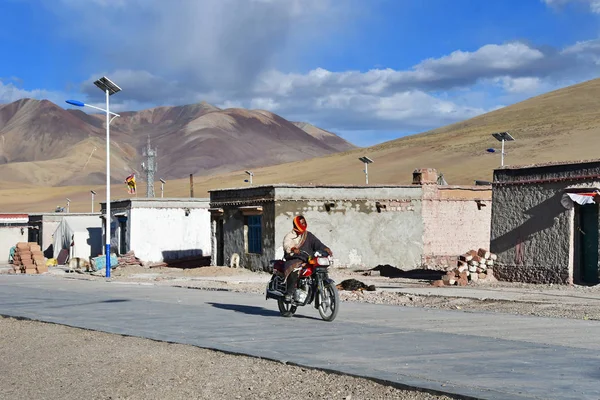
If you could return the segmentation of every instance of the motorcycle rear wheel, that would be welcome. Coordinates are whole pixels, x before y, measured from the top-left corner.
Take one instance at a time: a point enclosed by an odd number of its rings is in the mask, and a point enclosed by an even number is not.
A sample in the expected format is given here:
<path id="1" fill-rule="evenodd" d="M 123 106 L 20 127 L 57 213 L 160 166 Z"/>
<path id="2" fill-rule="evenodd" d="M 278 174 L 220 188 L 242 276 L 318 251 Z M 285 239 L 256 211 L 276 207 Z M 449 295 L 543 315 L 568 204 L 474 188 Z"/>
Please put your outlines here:
<path id="1" fill-rule="evenodd" d="M 328 322 L 332 321 L 336 318 L 338 311 L 340 300 L 338 291 L 336 287 L 332 284 L 327 284 L 324 288 L 326 293 L 318 292 L 319 300 L 319 305 L 318 310 L 320 315 L 322 319 Z"/>
<path id="2" fill-rule="evenodd" d="M 297 306 L 290 304 L 292 303 L 287 303 L 282 300 L 284 299 L 278 299 L 277 302 L 278 302 L 278 306 L 281 316 L 285 317 L 289 317 L 293 316 L 297 309 Z"/>

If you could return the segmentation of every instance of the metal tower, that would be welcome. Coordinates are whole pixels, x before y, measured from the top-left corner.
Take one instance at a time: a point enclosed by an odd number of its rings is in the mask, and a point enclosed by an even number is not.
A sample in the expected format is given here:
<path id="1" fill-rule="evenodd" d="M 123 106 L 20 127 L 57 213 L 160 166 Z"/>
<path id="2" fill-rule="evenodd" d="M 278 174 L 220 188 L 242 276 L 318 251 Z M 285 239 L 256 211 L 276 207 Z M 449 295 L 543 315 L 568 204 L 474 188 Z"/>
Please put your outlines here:
<path id="1" fill-rule="evenodd" d="M 146 157 L 146 162 L 142 163 L 142 167 L 146 175 L 147 186 L 146 197 L 155 197 L 154 186 L 154 175 L 157 169 L 157 165 L 156 161 L 157 151 L 156 149 L 152 149 L 150 145 L 150 139 L 148 135 L 146 150 L 145 148 L 143 152 L 143 156 Z"/>

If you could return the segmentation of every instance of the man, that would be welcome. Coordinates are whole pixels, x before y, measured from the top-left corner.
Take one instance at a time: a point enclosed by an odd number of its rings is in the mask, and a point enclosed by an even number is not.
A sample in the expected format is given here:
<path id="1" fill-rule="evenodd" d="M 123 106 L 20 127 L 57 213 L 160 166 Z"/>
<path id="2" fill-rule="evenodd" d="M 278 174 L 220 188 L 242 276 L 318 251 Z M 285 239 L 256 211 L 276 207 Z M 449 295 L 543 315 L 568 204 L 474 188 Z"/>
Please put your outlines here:
<path id="1" fill-rule="evenodd" d="M 295 291 L 301 265 L 308 260 L 308 255 L 313 256 L 316 251 L 332 255 L 331 250 L 327 247 L 313 234 L 307 230 L 307 223 L 303 215 L 298 215 L 293 220 L 293 230 L 284 236 L 283 244 L 285 264 L 284 272 L 287 285 L 286 288 L 285 302 L 290 302 Z"/>

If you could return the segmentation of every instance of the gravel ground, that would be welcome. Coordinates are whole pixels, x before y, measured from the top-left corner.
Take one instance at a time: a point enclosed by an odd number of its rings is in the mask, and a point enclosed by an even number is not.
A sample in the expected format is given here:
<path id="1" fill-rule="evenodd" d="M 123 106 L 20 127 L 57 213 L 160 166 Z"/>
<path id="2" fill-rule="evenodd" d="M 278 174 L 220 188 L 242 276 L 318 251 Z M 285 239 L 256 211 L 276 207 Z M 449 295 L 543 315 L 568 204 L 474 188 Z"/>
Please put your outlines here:
<path id="1" fill-rule="evenodd" d="M 0 317 L 0 370 L 0 398 L 13 400 L 26 399 L 229 399 L 402 399 L 410 400 L 451 399 L 455 397 L 398 389 L 365 379 L 322 372 L 261 359 L 232 355 L 190 346 L 91 331 L 59 325 Z"/>
<path id="2" fill-rule="evenodd" d="M 516 301 L 476 298 L 454 297 L 444 295 L 444 288 L 436 288 L 435 295 L 420 295 L 401 293 L 402 288 L 432 288 L 429 281 L 416 279 L 363 276 L 357 272 L 334 268 L 329 275 L 337 282 L 352 278 L 374 285 L 378 288 L 392 287 L 399 288 L 400 292 L 381 290 L 373 292 L 358 292 L 340 291 L 341 300 L 346 301 L 441 309 L 494 312 L 522 315 L 590 320 L 600 320 L 600 285 L 593 286 L 541 285 L 505 282 L 471 283 L 469 288 L 499 291 L 512 291 L 528 295 L 529 299 Z M 173 268 L 145 268 L 138 265 L 114 269 L 112 276 L 114 281 L 146 283 L 207 290 L 223 290 L 248 293 L 263 294 L 270 274 L 226 267 L 206 267 L 182 270 Z M 105 278 L 88 275 L 68 274 L 69 278 L 100 280 Z"/>

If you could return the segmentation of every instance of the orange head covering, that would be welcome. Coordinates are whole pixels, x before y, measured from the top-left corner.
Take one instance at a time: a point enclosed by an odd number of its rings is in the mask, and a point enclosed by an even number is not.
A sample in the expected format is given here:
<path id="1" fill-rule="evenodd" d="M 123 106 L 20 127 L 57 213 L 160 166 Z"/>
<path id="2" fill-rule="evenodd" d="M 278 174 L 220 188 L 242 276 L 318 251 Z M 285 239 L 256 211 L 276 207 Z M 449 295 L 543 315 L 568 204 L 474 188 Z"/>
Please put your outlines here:
<path id="1" fill-rule="evenodd" d="M 300 234 L 304 233 L 307 229 L 307 225 L 306 221 L 303 216 L 296 216 L 293 221 L 293 229 Z"/>

